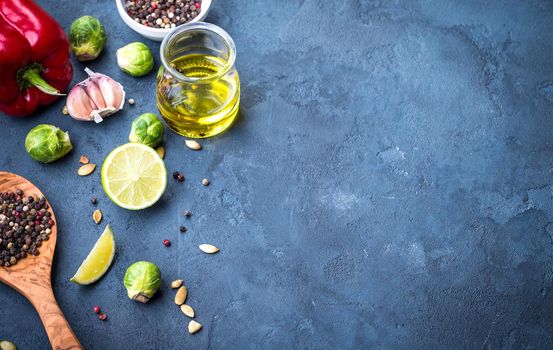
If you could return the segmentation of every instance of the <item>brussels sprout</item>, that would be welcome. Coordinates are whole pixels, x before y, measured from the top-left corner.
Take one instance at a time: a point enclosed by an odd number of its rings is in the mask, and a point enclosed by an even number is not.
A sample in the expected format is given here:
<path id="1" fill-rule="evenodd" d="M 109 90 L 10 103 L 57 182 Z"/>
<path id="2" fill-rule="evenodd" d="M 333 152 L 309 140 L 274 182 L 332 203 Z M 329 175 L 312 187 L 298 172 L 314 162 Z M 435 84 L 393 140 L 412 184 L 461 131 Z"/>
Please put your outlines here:
<path id="1" fill-rule="evenodd" d="M 11 342 L 6 340 L 2 340 L 1 342 L 0 340 L 0 350 L 17 350 L 16 346 Z"/>
<path id="2" fill-rule="evenodd" d="M 29 155 L 34 159 L 40 162 L 49 163 L 54 161 L 64 156 L 72 149 L 72 145 L 68 133 L 61 130 L 53 125 L 45 124 L 40 124 L 30 130 L 26 137 L 25 147 Z"/>
<path id="3" fill-rule="evenodd" d="M 107 40 L 104 27 L 98 19 L 91 16 L 83 16 L 73 22 L 70 28 L 70 46 L 79 61 L 89 61 L 98 57 L 104 47 Z"/>
<path id="4" fill-rule="evenodd" d="M 153 263 L 145 261 L 138 261 L 130 266 L 126 271 L 124 278 L 124 283 L 128 293 L 128 297 L 133 300 L 145 303 L 150 300 L 160 287 L 161 285 L 161 274 L 159 268 Z"/>
<path id="5" fill-rule="evenodd" d="M 145 113 L 140 116 L 133 121 L 131 131 L 129 135 L 129 141 L 136 143 L 141 143 L 151 147 L 156 147 L 162 140 L 164 132 L 164 127 L 162 123 L 156 115 L 152 113 Z"/>
<path id="6" fill-rule="evenodd" d="M 140 42 L 133 42 L 117 50 L 116 54 L 118 66 L 125 72 L 135 77 L 146 75 L 151 71 L 154 65 L 154 61 L 153 56 L 148 46 Z"/>

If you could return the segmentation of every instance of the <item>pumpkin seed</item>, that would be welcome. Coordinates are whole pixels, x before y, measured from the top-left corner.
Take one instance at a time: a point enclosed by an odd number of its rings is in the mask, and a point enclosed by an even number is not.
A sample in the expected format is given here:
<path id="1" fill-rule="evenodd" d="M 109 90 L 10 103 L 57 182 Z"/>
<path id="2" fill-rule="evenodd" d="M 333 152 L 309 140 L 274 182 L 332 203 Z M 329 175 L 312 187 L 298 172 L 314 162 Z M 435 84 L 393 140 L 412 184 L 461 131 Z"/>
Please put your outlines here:
<path id="1" fill-rule="evenodd" d="M 79 162 L 82 164 L 88 164 L 89 162 L 89 158 L 84 155 L 81 155 Z"/>
<path id="2" fill-rule="evenodd" d="M 213 254 L 219 252 L 219 248 L 209 244 L 203 244 L 199 245 L 200 250 L 208 254 Z"/>
<path id="3" fill-rule="evenodd" d="M 174 289 L 178 288 L 182 286 L 183 280 L 176 280 L 171 282 L 171 288 Z"/>
<path id="4" fill-rule="evenodd" d="M 91 174 L 95 170 L 96 166 L 96 164 L 91 163 L 81 166 L 78 170 L 78 175 L 82 176 L 86 176 Z"/>
<path id="5" fill-rule="evenodd" d="M 187 140 L 189 139 L 185 140 L 185 144 L 189 149 L 196 150 L 201 150 L 202 148 L 201 144 L 198 142 L 194 140 Z"/>
<path id="6" fill-rule="evenodd" d="M 192 318 L 195 316 L 195 312 L 194 312 L 193 308 L 186 304 L 184 304 L 180 306 L 181 311 L 187 316 L 191 318 Z"/>
<path id="7" fill-rule="evenodd" d="M 155 150 L 157 154 L 158 154 L 161 159 L 164 159 L 165 153 L 165 148 L 162 146 L 160 146 L 155 149 Z"/>
<path id="8" fill-rule="evenodd" d="M 199 323 L 193 320 L 191 320 L 188 325 L 188 330 L 190 334 L 193 334 L 199 331 L 202 327 L 203 326 Z"/>
<path id="9" fill-rule="evenodd" d="M 185 286 L 181 286 L 178 290 L 175 296 L 175 304 L 180 305 L 184 304 L 184 303 L 186 300 L 187 294 L 187 290 Z"/>
<path id="10" fill-rule="evenodd" d="M 102 212 L 99 210 L 95 210 L 92 216 L 95 223 L 98 224 L 101 222 L 102 218 Z"/>

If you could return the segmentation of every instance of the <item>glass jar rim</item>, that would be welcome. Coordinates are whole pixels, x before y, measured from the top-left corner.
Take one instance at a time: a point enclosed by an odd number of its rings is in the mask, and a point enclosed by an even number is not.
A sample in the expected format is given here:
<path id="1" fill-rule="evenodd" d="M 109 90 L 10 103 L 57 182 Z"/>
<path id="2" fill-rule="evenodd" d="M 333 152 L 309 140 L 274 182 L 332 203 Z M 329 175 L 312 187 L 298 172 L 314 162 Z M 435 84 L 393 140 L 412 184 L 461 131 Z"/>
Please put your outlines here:
<path id="1" fill-rule="evenodd" d="M 165 70 L 169 71 L 171 75 L 181 81 L 196 82 L 216 79 L 226 74 L 234 65 L 236 57 L 236 48 L 233 40 L 227 32 L 218 26 L 207 22 L 195 22 L 190 24 L 185 24 L 178 26 L 166 35 L 161 44 L 160 49 L 160 58 Z M 228 47 L 229 51 L 229 56 L 224 66 L 215 74 L 204 77 L 189 77 L 179 72 L 170 65 L 166 58 L 164 53 L 166 48 L 172 39 L 181 33 L 194 31 L 201 30 L 214 33 L 222 38 L 224 42 Z"/>

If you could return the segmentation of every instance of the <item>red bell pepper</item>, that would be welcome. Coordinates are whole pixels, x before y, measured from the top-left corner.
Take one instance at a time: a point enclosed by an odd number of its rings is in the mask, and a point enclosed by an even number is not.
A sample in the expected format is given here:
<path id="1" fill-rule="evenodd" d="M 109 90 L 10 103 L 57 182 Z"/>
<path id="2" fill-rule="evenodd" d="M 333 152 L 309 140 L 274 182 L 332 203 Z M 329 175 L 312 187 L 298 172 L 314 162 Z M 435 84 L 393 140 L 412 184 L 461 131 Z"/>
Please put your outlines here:
<path id="1" fill-rule="evenodd" d="M 68 86 L 72 78 L 72 67 L 70 61 L 70 50 L 66 33 L 54 19 L 32 0 L 0 0 L 0 111 L 9 115 L 21 117 L 33 113 L 38 107 L 52 103 Z"/>

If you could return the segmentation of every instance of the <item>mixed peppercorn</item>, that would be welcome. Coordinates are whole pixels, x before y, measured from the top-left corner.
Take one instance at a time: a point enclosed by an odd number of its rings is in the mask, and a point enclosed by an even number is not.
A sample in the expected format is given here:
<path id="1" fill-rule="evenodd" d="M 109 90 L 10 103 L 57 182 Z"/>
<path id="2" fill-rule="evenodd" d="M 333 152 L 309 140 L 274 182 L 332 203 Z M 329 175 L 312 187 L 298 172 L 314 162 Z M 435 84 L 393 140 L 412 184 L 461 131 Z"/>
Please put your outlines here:
<path id="1" fill-rule="evenodd" d="M 169 29 L 188 22 L 197 17 L 201 10 L 201 0 L 157 0 L 155 1 L 147 0 L 126 1 L 126 10 L 129 16 L 135 21 L 141 24 L 149 27 Z"/>
<path id="2" fill-rule="evenodd" d="M 14 265 L 20 260 L 24 258 L 28 255 L 38 255 L 40 247 L 43 241 L 47 241 L 55 224 L 50 211 L 48 211 L 49 206 L 44 197 L 36 198 L 32 196 L 25 197 L 22 191 L 18 189 L 14 192 L 6 192 L 0 193 L 0 264 L 6 267 Z"/>
<path id="3" fill-rule="evenodd" d="M 174 179 L 175 179 L 180 182 L 184 182 L 185 178 L 185 176 L 179 172 L 178 171 L 174 171 L 172 175 Z"/>
<path id="4" fill-rule="evenodd" d="M 108 320 L 107 319 L 107 314 L 103 312 L 101 312 L 101 310 L 99 306 L 94 306 L 92 310 L 93 310 L 94 313 L 98 315 L 98 319 L 102 321 Z"/>

